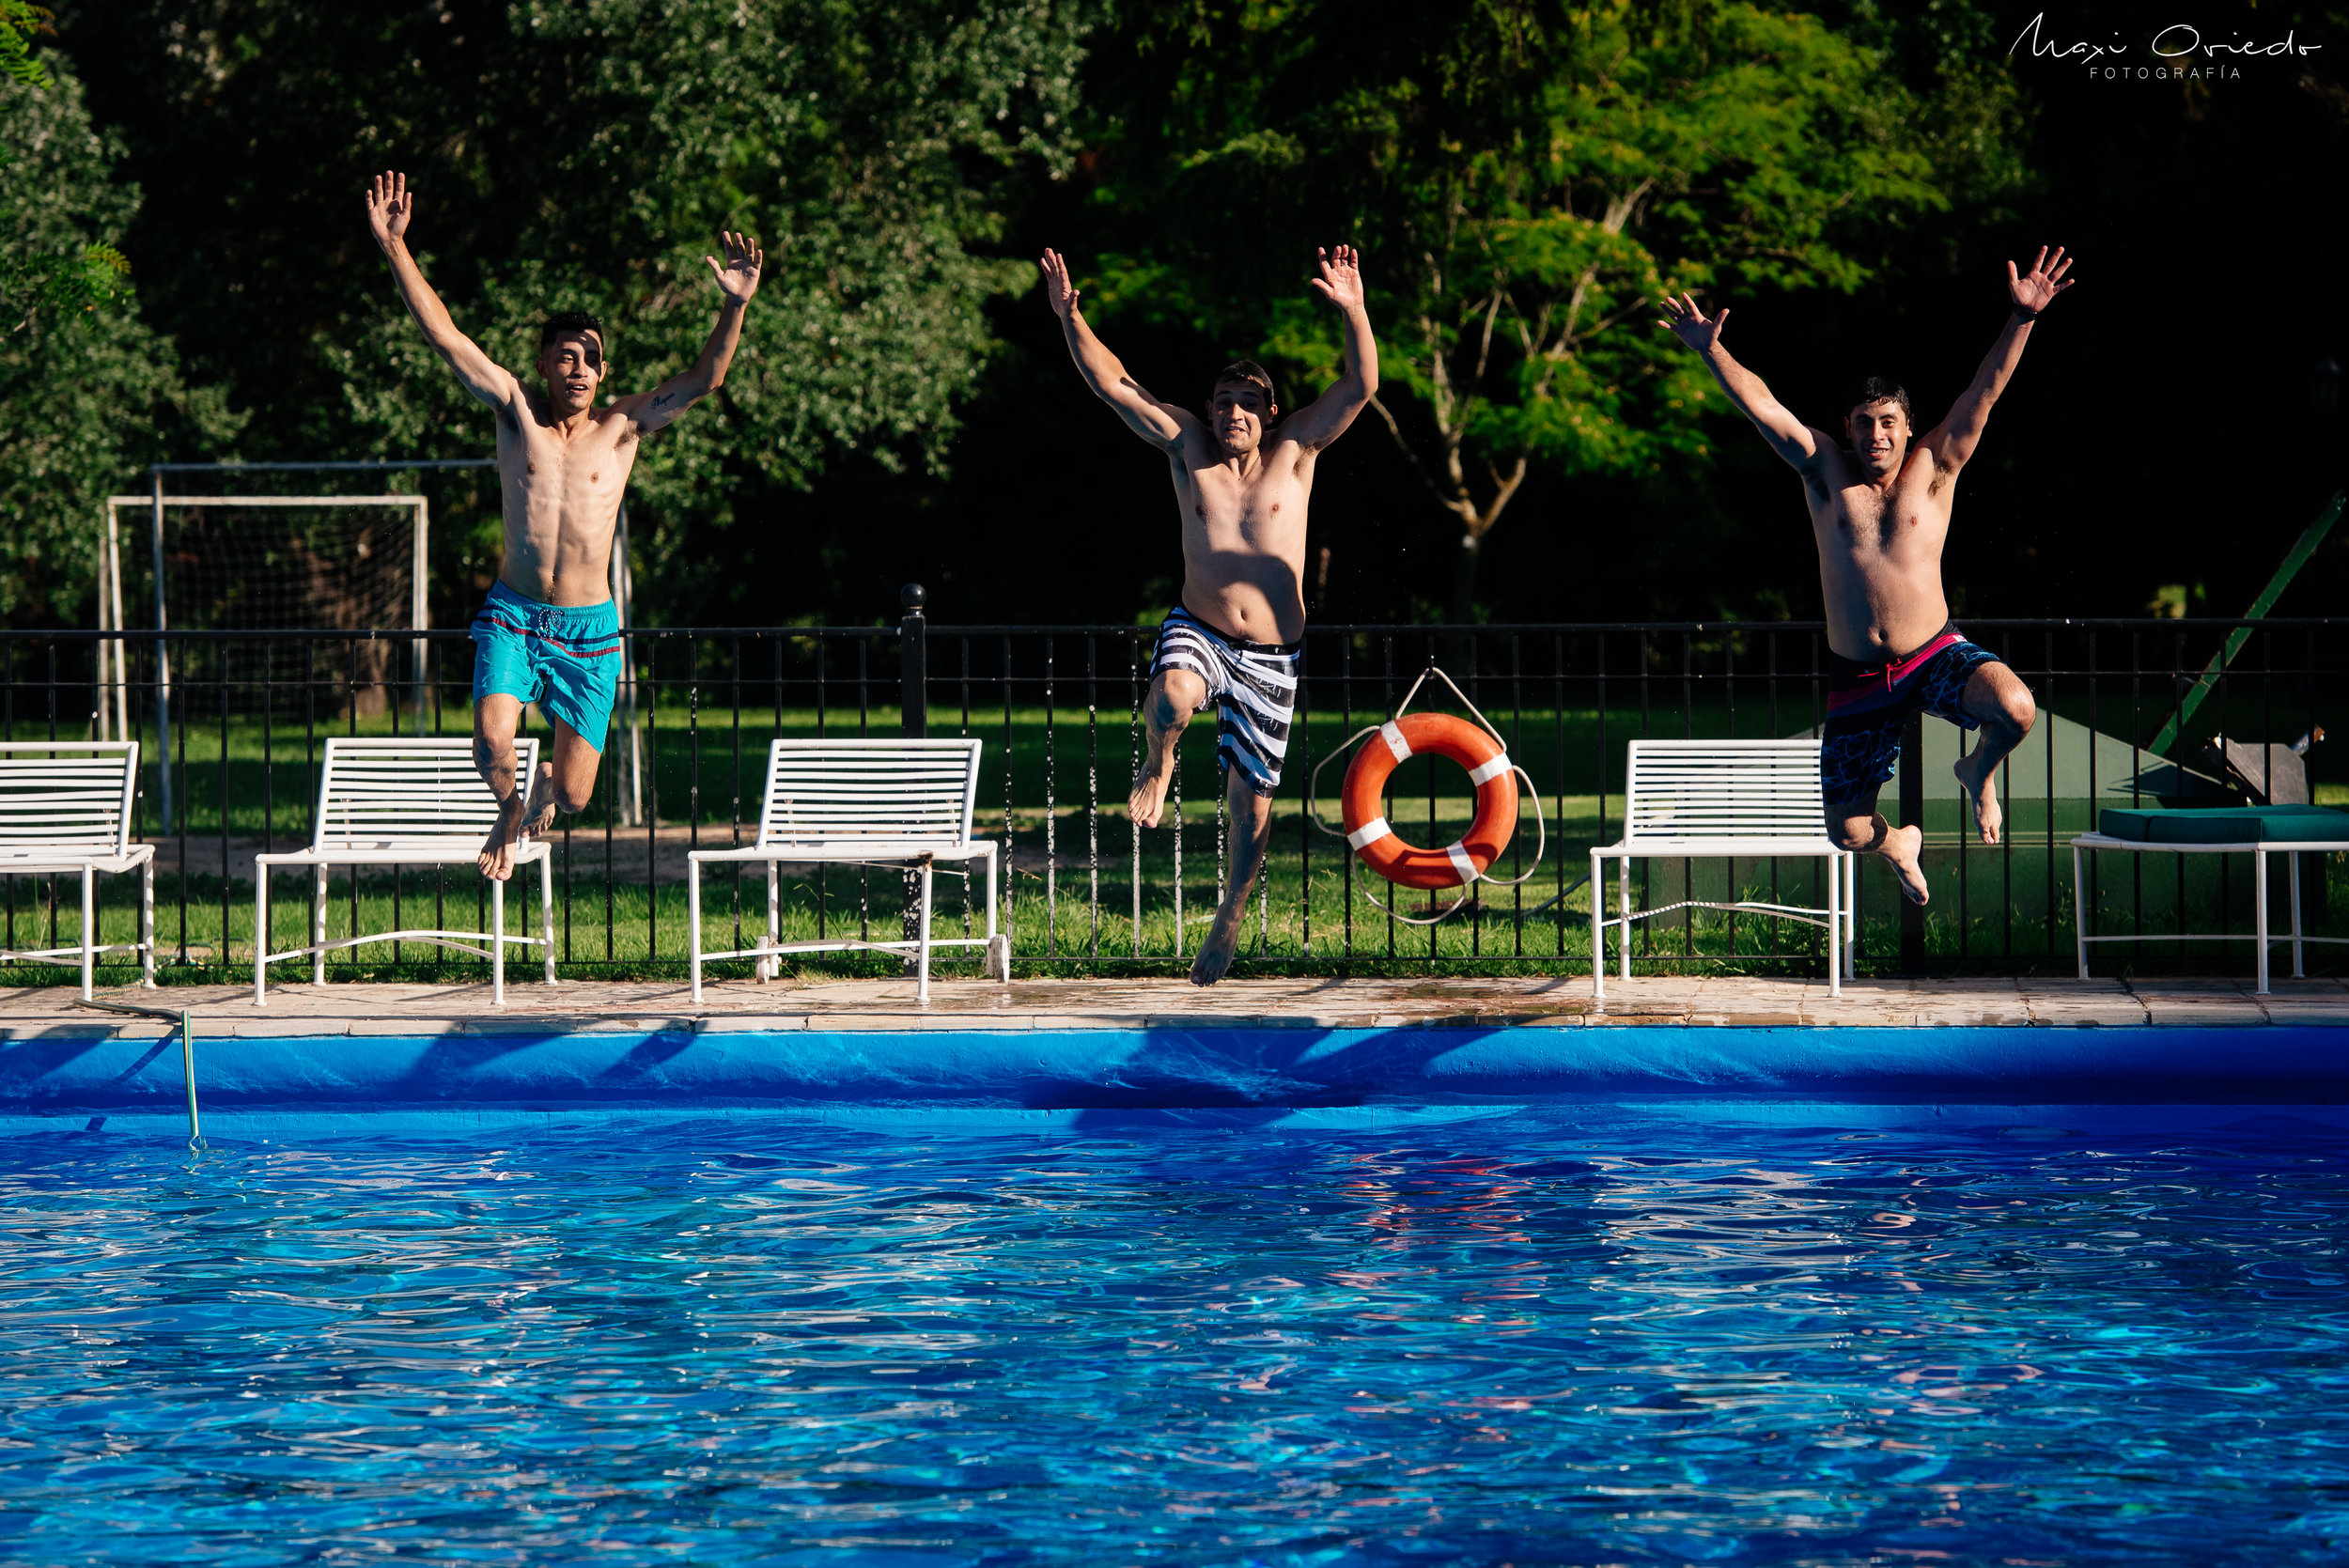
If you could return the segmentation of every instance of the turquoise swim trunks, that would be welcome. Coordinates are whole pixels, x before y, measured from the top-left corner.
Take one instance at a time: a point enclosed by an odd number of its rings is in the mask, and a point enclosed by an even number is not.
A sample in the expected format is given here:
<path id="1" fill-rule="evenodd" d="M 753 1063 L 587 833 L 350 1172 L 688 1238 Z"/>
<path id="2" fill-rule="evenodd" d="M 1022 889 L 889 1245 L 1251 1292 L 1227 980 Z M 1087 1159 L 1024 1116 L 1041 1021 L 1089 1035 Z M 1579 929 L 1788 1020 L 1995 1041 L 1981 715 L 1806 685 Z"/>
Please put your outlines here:
<path id="1" fill-rule="evenodd" d="M 562 722 L 599 752 L 603 749 L 624 655 L 615 605 L 611 601 L 578 607 L 554 607 L 516 593 L 500 582 L 470 627 L 477 649 L 473 691 L 475 702 L 491 693 L 510 694 L 526 704 L 536 702 L 549 717 Z"/>

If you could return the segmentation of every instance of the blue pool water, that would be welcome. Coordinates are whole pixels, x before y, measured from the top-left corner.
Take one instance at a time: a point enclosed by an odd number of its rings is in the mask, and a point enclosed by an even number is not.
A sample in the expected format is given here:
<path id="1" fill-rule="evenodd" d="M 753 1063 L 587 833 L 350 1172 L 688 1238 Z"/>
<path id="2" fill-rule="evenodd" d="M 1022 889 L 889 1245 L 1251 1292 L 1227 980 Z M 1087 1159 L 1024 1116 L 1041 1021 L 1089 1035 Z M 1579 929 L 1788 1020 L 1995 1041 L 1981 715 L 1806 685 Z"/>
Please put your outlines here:
<path id="1" fill-rule="evenodd" d="M 1384 1131 L 1114 1121 L 1027 1134 L 741 1120 L 600 1125 L 472 1142 L 380 1139 L 229 1144 L 198 1156 L 149 1140 L 57 1133 L 0 1141 L 0 1559 L 10 1562 L 949 1563 L 2317 1563 L 2349 1554 L 2349 1138 L 2273 1120 L 2194 1136 L 2089 1136 L 2044 1126 L 1921 1132 L 1719 1126 L 1586 1110 Z"/>

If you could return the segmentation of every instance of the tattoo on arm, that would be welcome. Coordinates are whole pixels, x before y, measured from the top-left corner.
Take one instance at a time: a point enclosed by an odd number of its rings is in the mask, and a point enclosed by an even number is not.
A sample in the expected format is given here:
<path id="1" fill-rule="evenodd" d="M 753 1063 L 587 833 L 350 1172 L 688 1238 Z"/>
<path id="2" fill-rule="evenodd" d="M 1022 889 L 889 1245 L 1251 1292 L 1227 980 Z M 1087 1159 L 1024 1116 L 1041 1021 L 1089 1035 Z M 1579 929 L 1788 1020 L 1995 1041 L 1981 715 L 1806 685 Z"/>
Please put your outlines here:
<path id="1" fill-rule="evenodd" d="M 677 400 L 679 395 L 673 393 L 663 393 L 653 397 L 648 407 L 652 410 L 660 410 Z"/>

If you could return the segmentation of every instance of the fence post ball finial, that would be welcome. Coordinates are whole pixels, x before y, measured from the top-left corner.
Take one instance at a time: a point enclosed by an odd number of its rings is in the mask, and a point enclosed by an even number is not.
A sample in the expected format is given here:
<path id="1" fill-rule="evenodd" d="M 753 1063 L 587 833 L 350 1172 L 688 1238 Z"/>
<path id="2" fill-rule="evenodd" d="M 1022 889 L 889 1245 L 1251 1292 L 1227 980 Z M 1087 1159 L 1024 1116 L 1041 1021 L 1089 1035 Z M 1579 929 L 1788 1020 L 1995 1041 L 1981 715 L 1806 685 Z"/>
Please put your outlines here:
<path id="1" fill-rule="evenodd" d="M 927 595 L 923 585 L 917 582 L 909 582 L 901 588 L 899 598 L 902 606 L 910 615 L 921 615 Z"/>

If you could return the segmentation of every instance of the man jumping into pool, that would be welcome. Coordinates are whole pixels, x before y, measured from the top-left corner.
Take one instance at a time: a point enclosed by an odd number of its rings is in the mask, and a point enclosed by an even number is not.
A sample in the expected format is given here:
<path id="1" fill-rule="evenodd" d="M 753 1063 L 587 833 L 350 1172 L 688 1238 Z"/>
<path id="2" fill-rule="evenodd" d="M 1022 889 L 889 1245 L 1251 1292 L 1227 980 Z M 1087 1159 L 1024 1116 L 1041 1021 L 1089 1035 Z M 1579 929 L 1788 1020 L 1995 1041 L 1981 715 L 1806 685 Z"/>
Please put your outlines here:
<path id="1" fill-rule="evenodd" d="M 556 809 L 576 814 L 591 800 L 624 652 L 608 581 L 616 518 L 640 442 L 722 384 L 739 340 L 747 306 L 759 283 L 763 252 L 741 234 L 722 234 L 723 259 L 708 257 L 722 297 L 717 323 L 694 366 L 653 390 L 594 406 L 593 399 L 608 370 L 601 324 L 583 311 L 557 314 L 543 323 L 537 365 L 545 391 L 531 390 L 460 333 L 404 244 L 414 206 L 401 174 L 376 178 L 366 197 L 369 225 L 392 268 L 402 300 L 432 346 L 474 396 L 495 409 L 505 535 L 503 568 L 470 632 L 476 645 L 473 693 L 475 762 L 502 809 L 478 858 L 485 877 L 510 878 L 514 844 L 549 828 Z M 538 702 L 552 732 L 551 753 L 531 782 L 517 780 L 514 739 L 524 704 Z"/>
<path id="2" fill-rule="evenodd" d="M 1665 324 L 1703 357 L 1734 403 L 1803 477 L 1817 546 L 1830 653 L 1828 712 L 1822 738 L 1823 790 L 1828 835 L 1843 849 L 1881 854 L 1895 868 L 1904 895 L 1921 906 L 1928 900 L 1919 824 L 1891 828 L 1875 807 L 1879 790 L 1891 777 L 1907 717 L 1923 710 L 1983 735 L 1952 770 L 1970 801 L 1983 842 L 1998 843 L 2003 823 L 1993 774 L 2032 728 L 2036 708 L 2028 687 L 2007 665 L 1964 637 L 1951 621 L 1939 573 L 1957 475 L 1981 441 L 1990 410 L 2015 370 L 2034 320 L 2073 282 L 2061 247 L 2043 248 L 2027 274 L 2006 266 L 2012 312 L 1971 382 L 1938 426 L 1914 441 L 1908 394 L 1890 380 L 1870 376 L 1845 400 L 1850 450 L 1794 416 L 1720 345 L 1728 309 L 1708 319 L 1688 296 L 1664 302 Z"/>
<path id="3" fill-rule="evenodd" d="M 1177 743 L 1192 714 L 1214 703 L 1234 831 L 1227 890 L 1190 970 L 1192 983 L 1208 986 L 1223 977 L 1233 960 L 1251 891 L 1260 869 L 1294 708 L 1305 612 L 1300 587 L 1315 456 L 1344 433 L 1378 389 L 1377 351 L 1364 306 L 1358 253 L 1344 245 L 1321 254 L 1312 288 L 1342 313 L 1345 340 L 1343 375 L 1315 401 L 1283 420 L 1269 374 L 1251 360 L 1229 365 L 1212 381 L 1204 417 L 1144 391 L 1085 324 L 1064 258 L 1048 249 L 1040 260 L 1047 300 L 1059 318 L 1080 375 L 1142 439 L 1166 454 L 1181 516 L 1185 579 L 1179 605 L 1159 628 L 1146 704 L 1147 746 L 1128 800 L 1136 827 L 1157 827 L 1174 773 Z"/>

